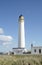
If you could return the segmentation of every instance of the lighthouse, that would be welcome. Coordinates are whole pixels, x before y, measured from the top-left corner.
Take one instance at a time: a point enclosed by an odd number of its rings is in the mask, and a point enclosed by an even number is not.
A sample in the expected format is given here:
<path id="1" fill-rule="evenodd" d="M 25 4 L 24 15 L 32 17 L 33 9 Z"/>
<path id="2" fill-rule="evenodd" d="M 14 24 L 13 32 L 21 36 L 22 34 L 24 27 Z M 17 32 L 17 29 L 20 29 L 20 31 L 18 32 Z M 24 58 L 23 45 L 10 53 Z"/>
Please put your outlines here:
<path id="1" fill-rule="evenodd" d="M 25 33 L 24 22 L 24 16 L 22 15 L 20 15 L 18 21 L 19 26 L 18 27 L 18 48 L 25 48 Z"/>
<path id="2" fill-rule="evenodd" d="M 13 48 L 14 55 L 15 54 L 23 54 L 23 52 L 27 52 L 27 50 L 25 48 L 25 34 L 24 21 L 24 16 L 22 15 L 20 15 L 18 19 L 18 47 L 17 48 Z"/>

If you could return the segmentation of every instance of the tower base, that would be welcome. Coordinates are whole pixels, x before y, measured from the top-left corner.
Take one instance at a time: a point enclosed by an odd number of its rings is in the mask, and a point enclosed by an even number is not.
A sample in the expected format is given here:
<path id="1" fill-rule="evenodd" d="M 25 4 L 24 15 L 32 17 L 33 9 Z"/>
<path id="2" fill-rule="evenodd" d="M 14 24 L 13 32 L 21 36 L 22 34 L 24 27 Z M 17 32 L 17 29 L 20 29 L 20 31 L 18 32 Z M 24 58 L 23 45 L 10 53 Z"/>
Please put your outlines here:
<path id="1" fill-rule="evenodd" d="M 24 54 L 22 53 L 26 50 L 23 48 L 13 48 L 13 51 L 15 55 Z"/>

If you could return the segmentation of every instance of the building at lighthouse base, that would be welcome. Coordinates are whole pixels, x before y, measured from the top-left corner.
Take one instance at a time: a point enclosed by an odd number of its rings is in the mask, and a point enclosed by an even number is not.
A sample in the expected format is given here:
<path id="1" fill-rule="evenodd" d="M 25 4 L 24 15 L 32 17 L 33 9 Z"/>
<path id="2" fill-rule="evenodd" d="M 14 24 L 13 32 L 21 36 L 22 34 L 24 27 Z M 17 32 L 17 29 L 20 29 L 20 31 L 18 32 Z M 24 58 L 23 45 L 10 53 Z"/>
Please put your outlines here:
<path id="1" fill-rule="evenodd" d="M 22 53 L 27 52 L 27 50 L 23 48 L 12 48 L 13 51 L 15 55 L 24 54 Z"/>

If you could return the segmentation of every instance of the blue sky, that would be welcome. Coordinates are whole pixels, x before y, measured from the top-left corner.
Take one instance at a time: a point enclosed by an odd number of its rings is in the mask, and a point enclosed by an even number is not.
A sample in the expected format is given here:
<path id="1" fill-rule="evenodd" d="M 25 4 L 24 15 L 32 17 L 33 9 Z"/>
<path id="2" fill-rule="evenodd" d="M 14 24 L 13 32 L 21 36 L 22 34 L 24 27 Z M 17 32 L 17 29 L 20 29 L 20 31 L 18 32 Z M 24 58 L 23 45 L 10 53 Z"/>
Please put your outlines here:
<path id="1" fill-rule="evenodd" d="M 0 0 L 0 28 L 3 29 L 4 33 L 2 35 L 5 35 L 5 36 L 11 36 L 14 39 L 10 42 L 11 44 L 4 45 L 0 43 L 0 51 L 8 51 L 11 50 L 13 47 L 17 47 L 18 46 L 18 18 L 19 18 L 19 16 L 21 13 L 24 16 L 25 19 L 25 37 L 26 37 L 26 47 L 27 49 L 30 49 L 31 46 L 31 43 L 33 43 L 33 45 L 41 46 L 42 45 L 42 0 Z M 1 34 L 0 34 L 1 35 Z"/>

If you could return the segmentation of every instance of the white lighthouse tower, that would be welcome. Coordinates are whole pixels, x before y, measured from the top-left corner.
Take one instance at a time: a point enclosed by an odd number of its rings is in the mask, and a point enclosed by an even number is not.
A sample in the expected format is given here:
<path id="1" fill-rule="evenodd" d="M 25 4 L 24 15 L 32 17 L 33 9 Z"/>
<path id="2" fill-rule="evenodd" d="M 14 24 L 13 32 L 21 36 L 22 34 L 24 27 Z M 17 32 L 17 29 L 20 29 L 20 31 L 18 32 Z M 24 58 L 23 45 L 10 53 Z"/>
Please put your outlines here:
<path id="1" fill-rule="evenodd" d="M 20 15 L 18 21 L 19 25 L 18 30 L 18 47 L 17 48 L 13 48 L 14 55 L 15 54 L 24 54 L 22 53 L 26 51 L 25 46 L 25 32 L 24 28 L 25 30 L 24 25 L 24 16 L 22 15 Z"/>
<path id="2" fill-rule="evenodd" d="M 19 29 L 18 40 L 18 48 L 25 48 L 25 35 L 24 24 L 24 16 L 22 15 L 19 16 L 19 22 L 18 20 L 19 24 Z"/>

